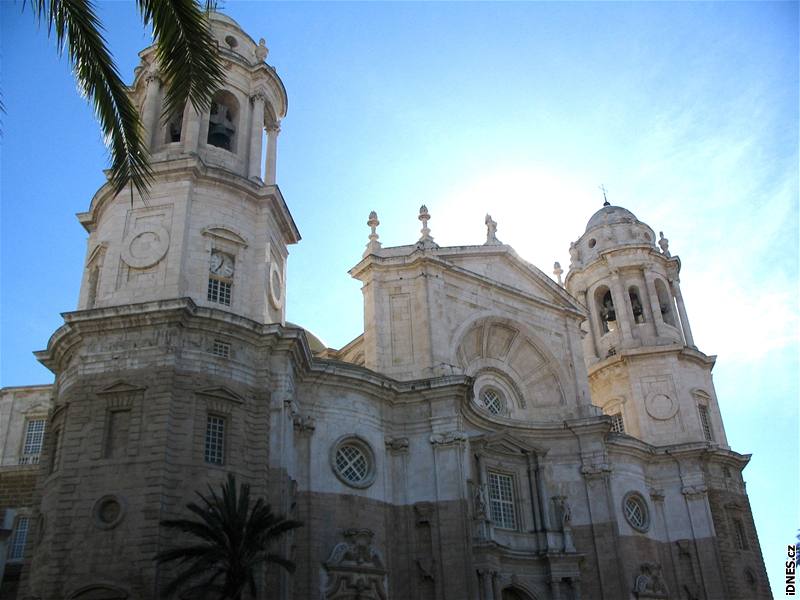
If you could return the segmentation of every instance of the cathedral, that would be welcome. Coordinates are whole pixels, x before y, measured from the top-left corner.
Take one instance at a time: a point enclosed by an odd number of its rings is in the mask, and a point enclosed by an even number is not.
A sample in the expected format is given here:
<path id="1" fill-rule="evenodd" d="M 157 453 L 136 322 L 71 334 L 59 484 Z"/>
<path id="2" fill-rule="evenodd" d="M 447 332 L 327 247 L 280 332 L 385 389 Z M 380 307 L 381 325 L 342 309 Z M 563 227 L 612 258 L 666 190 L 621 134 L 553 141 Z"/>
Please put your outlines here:
<path id="1" fill-rule="evenodd" d="M 276 181 L 277 143 L 288 95 L 268 58 L 264 39 L 256 43 L 229 17 L 212 12 L 211 25 L 226 65 L 226 82 L 205 112 L 191 105 L 161 120 L 164 92 L 153 47 L 143 50 L 130 92 L 142 115 L 156 177 L 147 203 L 102 185 L 79 218 L 88 235 L 79 304 L 36 357 L 56 375 L 52 385 L 0 389 L 0 536 L 3 576 L 0 597 L 48 600 L 147 600 L 157 598 L 174 571 L 153 559 L 176 539 L 159 521 L 186 517 L 185 504 L 232 473 L 280 512 L 305 523 L 282 538 L 278 551 L 298 564 L 293 574 L 269 567 L 257 598 L 308 600 L 750 600 L 772 598 L 742 473 L 750 458 L 729 448 L 711 375 L 716 360 L 696 347 L 680 286 L 681 262 L 665 238 L 624 208 L 607 204 L 590 217 L 570 248 L 570 266 L 547 275 L 497 239 L 496 224 L 487 214 L 485 244 L 441 247 L 430 233 L 428 208 L 420 207 L 421 236 L 405 246 L 383 247 L 377 213 L 368 215 L 369 243 L 348 273 L 363 284 L 364 332 L 340 349 L 326 348 L 312 333 L 285 321 L 287 251 L 301 236 Z"/>

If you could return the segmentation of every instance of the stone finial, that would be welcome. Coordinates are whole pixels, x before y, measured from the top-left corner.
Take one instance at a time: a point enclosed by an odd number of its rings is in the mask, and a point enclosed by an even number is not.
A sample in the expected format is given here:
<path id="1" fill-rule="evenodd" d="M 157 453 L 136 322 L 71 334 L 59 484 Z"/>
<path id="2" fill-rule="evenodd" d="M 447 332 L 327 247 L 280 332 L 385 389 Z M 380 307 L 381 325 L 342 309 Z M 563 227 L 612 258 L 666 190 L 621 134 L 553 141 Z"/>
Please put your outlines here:
<path id="1" fill-rule="evenodd" d="M 417 243 L 417 247 L 422 248 L 438 248 L 438 244 L 435 243 L 433 238 L 430 234 L 430 230 L 428 227 L 428 221 L 431 219 L 430 214 L 426 206 L 424 204 L 420 207 L 418 219 L 422 222 L 423 226 L 421 230 L 421 236 Z"/>
<path id="2" fill-rule="evenodd" d="M 264 62 L 268 55 L 269 51 L 266 46 L 264 38 L 259 38 L 259 44 L 255 50 L 255 55 L 259 62 Z"/>
<path id="3" fill-rule="evenodd" d="M 376 212 L 371 210 L 367 224 L 371 230 L 369 237 L 369 241 L 363 254 L 363 258 L 374 253 L 381 248 L 381 244 L 378 240 L 379 236 L 376 231 L 377 227 L 380 223 Z"/>
<path id="4" fill-rule="evenodd" d="M 487 228 L 487 239 L 484 245 L 502 245 L 502 242 L 498 240 L 496 236 L 497 224 L 487 212 L 485 219 L 485 223 Z"/>
<path id="5" fill-rule="evenodd" d="M 659 231 L 660 238 L 658 242 L 662 252 L 666 257 L 671 257 L 669 250 L 669 240 L 664 237 L 663 231 Z"/>
<path id="6" fill-rule="evenodd" d="M 554 262 L 553 273 L 557 278 L 557 282 L 559 286 L 563 286 L 562 278 L 563 270 L 559 262 Z"/>

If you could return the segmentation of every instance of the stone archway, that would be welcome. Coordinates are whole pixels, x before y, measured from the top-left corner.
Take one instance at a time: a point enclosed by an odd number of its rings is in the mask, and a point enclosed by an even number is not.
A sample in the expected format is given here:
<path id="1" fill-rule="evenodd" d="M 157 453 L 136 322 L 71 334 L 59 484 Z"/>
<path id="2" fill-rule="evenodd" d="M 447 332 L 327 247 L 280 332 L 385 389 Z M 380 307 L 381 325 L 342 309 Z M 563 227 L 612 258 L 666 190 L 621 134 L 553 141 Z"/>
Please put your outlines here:
<path id="1" fill-rule="evenodd" d="M 97 585 L 90 585 L 77 590 L 69 596 L 69 600 L 129 600 L 129 595 L 123 589 L 107 585 L 99 584 Z"/>
<path id="2" fill-rule="evenodd" d="M 520 589 L 516 587 L 507 587 L 502 590 L 501 595 L 502 600 L 534 600 L 532 596 Z"/>

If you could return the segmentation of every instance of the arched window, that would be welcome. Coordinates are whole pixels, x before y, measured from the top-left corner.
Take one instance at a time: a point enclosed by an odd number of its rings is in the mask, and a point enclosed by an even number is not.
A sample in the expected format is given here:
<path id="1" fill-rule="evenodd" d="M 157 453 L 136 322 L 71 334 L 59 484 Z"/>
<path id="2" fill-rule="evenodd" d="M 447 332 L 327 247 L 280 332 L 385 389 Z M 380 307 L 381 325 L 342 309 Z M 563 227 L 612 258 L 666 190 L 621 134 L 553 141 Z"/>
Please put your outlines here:
<path id="1" fill-rule="evenodd" d="M 669 293 L 665 284 L 661 279 L 655 279 L 655 286 L 658 300 L 661 312 L 664 322 L 672 326 L 677 326 L 674 315 L 673 307 L 674 303 L 670 293 Z"/>
<path id="2" fill-rule="evenodd" d="M 166 123 L 165 130 L 165 144 L 181 142 L 183 120 L 185 107 L 183 105 L 179 110 L 171 114 Z"/>
<path id="3" fill-rule="evenodd" d="M 237 125 L 239 112 L 238 103 L 233 95 L 226 91 L 218 91 L 213 97 L 210 109 L 207 144 L 221 148 L 236 153 L 236 141 Z"/>
<path id="4" fill-rule="evenodd" d="M 616 330 L 616 312 L 610 290 L 606 286 L 601 286 L 595 293 L 595 297 L 597 305 L 597 309 L 600 320 L 600 325 L 602 333 L 607 333 Z"/>
<path id="5" fill-rule="evenodd" d="M 645 322 L 644 312 L 638 287 L 632 285 L 629 289 L 629 294 L 630 302 L 635 323 L 638 324 Z"/>

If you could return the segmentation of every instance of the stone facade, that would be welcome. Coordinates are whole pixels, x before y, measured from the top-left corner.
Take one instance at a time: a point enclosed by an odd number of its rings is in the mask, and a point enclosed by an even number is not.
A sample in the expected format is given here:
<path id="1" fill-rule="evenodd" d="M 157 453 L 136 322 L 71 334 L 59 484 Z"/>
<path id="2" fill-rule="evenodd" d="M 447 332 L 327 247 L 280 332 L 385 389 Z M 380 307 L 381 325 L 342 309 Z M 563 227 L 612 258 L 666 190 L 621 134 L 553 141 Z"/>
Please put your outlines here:
<path id="1" fill-rule="evenodd" d="M 771 598 L 742 475 L 749 458 L 728 448 L 711 377 L 714 359 L 695 348 L 679 285 L 680 261 L 646 224 L 621 207 L 602 207 L 571 249 L 572 262 L 564 284 L 554 281 L 496 238 L 496 224 L 488 214 L 486 245 L 440 248 L 431 235 L 429 210 L 420 207 L 421 238 L 408 246 L 382 248 L 377 214 L 369 215 L 369 244 L 350 274 L 363 283 L 365 332 L 339 350 L 324 347 L 309 333 L 284 321 L 287 247 L 301 238 L 275 181 L 277 133 L 288 103 L 280 79 L 264 61 L 268 52 L 224 15 L 211 17 L 231 78 L 208 112 L 188 108 L 160 123 L 162 92 L 151 49 L 145 50 L 131 92 L 142 111 L 154 157 L 155 185 L 147 205 L 102 187 L 80 218 L 90 236 L 78 310 L 68 314 L 38 358 L 57 375 L 54 385 L 2 390 L 1 510 L 26 517 L 28 535 L 2 592 L 6 598 L 155 599 L 171 573 L 152 558 L 175 540 L 158 522 L 180 516 L 196 491 L 221 482 L 230 471 L 278 510 L 306 523 L 282 539 L 280 551 L 299 565 L 294 575 L 268 569 L 262 598 L 469 600 Z M 37 447 L 33 421 L 48 422 Z M 265 130 L 267 154 L 260 159 Z"/>

